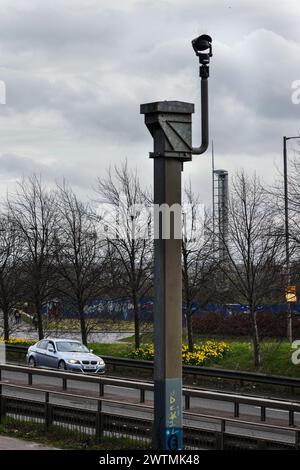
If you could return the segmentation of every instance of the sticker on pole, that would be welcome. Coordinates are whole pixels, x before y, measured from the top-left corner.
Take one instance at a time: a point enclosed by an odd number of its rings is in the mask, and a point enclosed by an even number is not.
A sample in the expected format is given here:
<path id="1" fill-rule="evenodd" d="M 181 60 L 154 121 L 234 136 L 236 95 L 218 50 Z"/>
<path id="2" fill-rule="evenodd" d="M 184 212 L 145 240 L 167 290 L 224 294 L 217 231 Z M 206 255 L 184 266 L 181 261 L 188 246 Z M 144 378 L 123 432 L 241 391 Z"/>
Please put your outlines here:
<path id="1" fill-rule="evenodd" d="M 182 428 L 166 428 L 165 431 L 165 449 L 172 451 L 182 450 Z"/>
<path id="2" fill-rule="evenodd" d="M 296 287 L 297 286 L 291 285 L 289 286 L 287 286 L 285 294 L 286 300 L 286 302 L 297 302 Z"/>

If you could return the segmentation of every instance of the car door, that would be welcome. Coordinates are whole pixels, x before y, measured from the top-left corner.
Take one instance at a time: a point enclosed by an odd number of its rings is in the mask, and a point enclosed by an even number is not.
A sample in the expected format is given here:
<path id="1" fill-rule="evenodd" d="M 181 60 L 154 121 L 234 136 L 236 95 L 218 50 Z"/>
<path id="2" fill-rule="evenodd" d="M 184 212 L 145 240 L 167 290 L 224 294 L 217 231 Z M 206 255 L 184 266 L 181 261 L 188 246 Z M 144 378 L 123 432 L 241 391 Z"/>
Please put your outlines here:
<path id="1" fill-rule="evenodd" d="M 46 349 L 48 344 L 48 340 L 41 340 L 36 346 L 36 360 L 37 366 L 43 367 L 47 367 L 47 353 Z"/>
<path id="2" fill-rule="evenodd" d="M 54 342 L 50 340 L 48 343 L 46 352 L 47 360 L 46 358 L 47 366 L 48 367 L 53 368 L 57 368 L 57 355 L 56 348 Z"/>

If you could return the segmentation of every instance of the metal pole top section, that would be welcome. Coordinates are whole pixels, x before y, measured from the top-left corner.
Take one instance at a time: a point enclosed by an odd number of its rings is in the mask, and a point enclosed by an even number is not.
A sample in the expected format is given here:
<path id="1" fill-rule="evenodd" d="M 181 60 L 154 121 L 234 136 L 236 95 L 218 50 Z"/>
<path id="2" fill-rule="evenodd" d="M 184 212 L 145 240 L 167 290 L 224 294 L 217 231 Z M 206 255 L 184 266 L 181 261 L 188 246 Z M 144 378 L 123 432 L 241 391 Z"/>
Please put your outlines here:
<path id="1" fill-rule="evenodd" d="M 163 157 L 164 158 L 174 158 L 181 161 L 188 161 L 192 159 L 192 113 L 194 113 L 194 104 L 178 101 L 162 101 L 150 103 L 142 104 L 140 108 L 140 113 L 145 115 L 145 123 L 154 140 L 154 152 L 149 153 L 151 158 Z"/>
<path id="2" fill-rule="evenodd" d="M 146 103 L 140 105 L 140 114 L 163 113 L 177 113 L 182 114 L 194 113 L 194 104 L 180 101 L 160 101 L 156 102 Z"/>

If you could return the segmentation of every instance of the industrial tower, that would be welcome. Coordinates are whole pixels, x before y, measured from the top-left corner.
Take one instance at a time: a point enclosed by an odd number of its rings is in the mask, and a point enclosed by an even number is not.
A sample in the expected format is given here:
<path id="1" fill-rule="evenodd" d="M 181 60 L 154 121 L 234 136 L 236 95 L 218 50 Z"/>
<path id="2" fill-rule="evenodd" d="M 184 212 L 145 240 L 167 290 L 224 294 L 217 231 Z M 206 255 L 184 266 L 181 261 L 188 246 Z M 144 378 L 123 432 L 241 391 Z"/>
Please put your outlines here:
<path id="1" fill-rule="evenodd" d="M 213 169 L 213 219 L 214 241 L 215 249 L 218 249 L 219 257 L 220 261 L 225 261 L 227 256 L 226 255 L 226 247 L 228 240 L 228 171 L 221 169 L 217 170 Z"/>

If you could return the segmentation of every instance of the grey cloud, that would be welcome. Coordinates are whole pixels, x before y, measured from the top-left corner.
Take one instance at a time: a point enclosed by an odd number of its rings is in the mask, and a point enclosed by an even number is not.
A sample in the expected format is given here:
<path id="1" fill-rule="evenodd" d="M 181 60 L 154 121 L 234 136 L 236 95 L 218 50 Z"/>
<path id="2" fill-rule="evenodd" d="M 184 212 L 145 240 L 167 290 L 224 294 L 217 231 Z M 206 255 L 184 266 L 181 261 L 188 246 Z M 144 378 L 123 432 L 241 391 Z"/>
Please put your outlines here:
<path id="1" fill-rule="evenodd" d="M 69 166 L 64 163 L 62 163 L 59 167 L 56 162 L 51 164 L 44 164 L 31 158 L 12 154 L 4 154 L 0 156 L 0 174 L 2 178 L 9 178 L 17 179 L 21 176 L 28 176 L 32 174 L 42 175 L 45 180 L 51 183 L 62 181 L 65 176 L 71 184 L 80 188 L 85 187 L 92 183 L 90 178 L 85 172 L 84 167 L 79 173 L 75 167 Z"/>
<path id="2" fill-rule="evenodd" d="M 139 103 L 167 99 L 177 99 L 196 103 L 197 113 L 194 117 L 194 141 L 199 142 L 199 94 L 198 65 L 190 44 L 192 38 L 202 32 L 210 32 L 214 39 L 214 56 L 212 60 L 210 85 L 211 131 L 221 161 L 231 158 L 232 168 L 240 163 L 249 166 L 253 158 L 257 160 L 257 169 L 263 173 L 272 166 L 274 155 L 280 154 L 281 135 L 299 130 L 299 107 L 291 103 L 291 82 L 299 78 L 300 40 L 299 28 L 300 10 L 297 2 L 262 1 L 178 0 L 152 0 L 125 2 L 83 1 L 53 0 L 50 6 L 40 1 L 17 2 L 3 0 L 0 18 L 2 61 L 0 71 L 0 78 L 7 82 L 7 107 L 0 107 L 1 163 L 7 174 L 20 174 L 30 168 L 46 173 L 49 179 L 56 177 L 58 170 L 79 186 L 89 188 L 96 171 L 103 172 L 109 161 L 115 162 L 129 155 L 134 163 L 146 158 L 151 146 L 151 139 L 139 114 Z M 48 133 L 45 129 L 49 115 L 57 117 L 57 123 L 52 116 Z M 45 116 L 45 125 L 38 127 L 39 115 Z M 54 164 L 40 163 L 45 156 Z M 17 157 L 17 155 L 34 155 L 34 157 Z M 203 176 L 198 176 L 202 186 Z M 38 156 L 41 147 L 43 157 Z"/>

